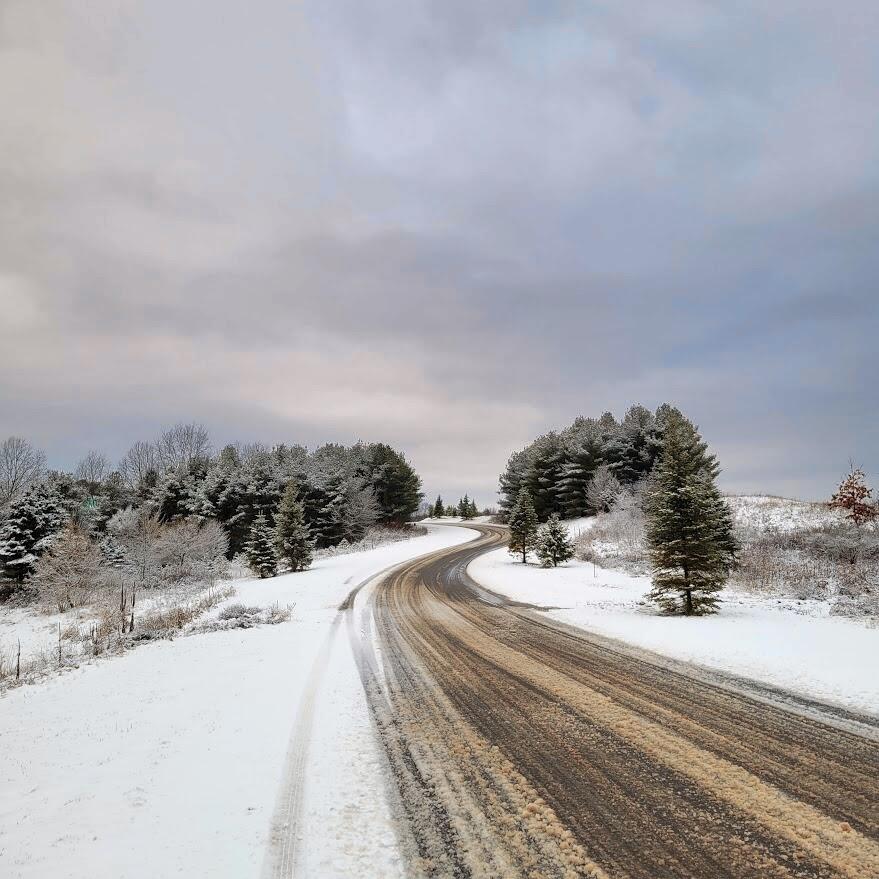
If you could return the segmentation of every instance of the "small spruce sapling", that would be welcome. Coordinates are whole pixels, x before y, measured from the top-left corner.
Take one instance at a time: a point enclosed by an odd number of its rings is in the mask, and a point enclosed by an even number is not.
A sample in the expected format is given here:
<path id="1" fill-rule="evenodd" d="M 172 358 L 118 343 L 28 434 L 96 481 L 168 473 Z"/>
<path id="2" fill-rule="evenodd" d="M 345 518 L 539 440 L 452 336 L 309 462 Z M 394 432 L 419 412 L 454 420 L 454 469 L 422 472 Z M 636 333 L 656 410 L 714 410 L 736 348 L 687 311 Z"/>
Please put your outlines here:
<path id="1" fill-rule="evenodd" d="M 555 567 L 571 559 L 574 554 L 574 546 L 569 537 L 567 529 L 559 519 L 557 515 L 553 515 L 537 532 L 536 545 L 536 552 L 542 567 Z"/>
<path id="2" fill-rule="evenodd" d="M 274 577 L 277 572 L 278 558 L 275 543 L 275 537 L 264 514 L 260 513 L 255 519 L 251 527 L 245 549 L 245 554 L 251 567 L 261 578 Z"/>
<path id="3" fill-rule="evenodd" d="M 276 543 L 278 555 L 289 564 L 291 571 L 296 572 L 306 570 L 312 562 L 312 551 L 314 543 L 308 525 L 305 520 L 303 504 L 298 500 L 296 485 L 291 482 L 286 487 L 280 502 L 276 519 Z"/>
<path id="4" fill-rule="evenodd" d="M 532 499 L 527 489 L 523 488 L 519 492 L 516 502 L 509 515 L 508 524 L 510 532 L 509 552 L 513 555 L 521 554 L 523 564 L 527 562 L 527 552 L 534 550 L 538 524 L 538 520 Z"/>

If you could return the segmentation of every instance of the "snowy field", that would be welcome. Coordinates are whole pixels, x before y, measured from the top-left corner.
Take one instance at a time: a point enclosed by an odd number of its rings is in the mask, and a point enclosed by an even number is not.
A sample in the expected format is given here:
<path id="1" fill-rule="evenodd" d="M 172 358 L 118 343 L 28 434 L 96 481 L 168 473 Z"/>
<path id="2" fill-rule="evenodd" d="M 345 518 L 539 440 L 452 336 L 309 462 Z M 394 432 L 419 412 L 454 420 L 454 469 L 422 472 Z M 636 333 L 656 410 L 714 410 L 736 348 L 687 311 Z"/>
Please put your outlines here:
<path id="1" fill-rule="evenodd" d="M 122 656 L 75 669 L 0 696 L 0 877 L 41 877 L 256 877 L 262 873 L 278 792 L 291 758 L 304 760 L 305 776 L 301 817 L 299 876 L 401 875 L 392 822 L 384 794 L 383 758 L 374 737 L 344 625 L 334 625 L 338 606 L 353 587 L 386 568 L 417 555 L 472 539 L 473 531 L 446 527 L 433 529 L 429 535 L 367 551 L 320 560 L 309 571 L 268 580 L 237 582 L 235 601 L 249 605 L 294 604 L 290 623 L 196 635 L 145 645 Z"/>
<path id="2" fill-rule="evenodd" d="M 553 608 L 546 613 L 565 622 L 682 660 L 729 672 L 863 712 L 879 715 L 879 628 L 860 621 L 828 616 L 827 603 L 758 598 L 752 594 L 725 589 L 720 612 L 716 616 L 691 618 L 662 616 L 643 598 L 650 588 L 650 579 L 576 560 L 556 569 L 542 569 L 534 563 L 524 567 L 502 549 L 477 558 L 467 569 L 476 582 L 513 599 Z M 572 535 L 590 526 L 590 520 L 577 520 L 568 524 Z"/>

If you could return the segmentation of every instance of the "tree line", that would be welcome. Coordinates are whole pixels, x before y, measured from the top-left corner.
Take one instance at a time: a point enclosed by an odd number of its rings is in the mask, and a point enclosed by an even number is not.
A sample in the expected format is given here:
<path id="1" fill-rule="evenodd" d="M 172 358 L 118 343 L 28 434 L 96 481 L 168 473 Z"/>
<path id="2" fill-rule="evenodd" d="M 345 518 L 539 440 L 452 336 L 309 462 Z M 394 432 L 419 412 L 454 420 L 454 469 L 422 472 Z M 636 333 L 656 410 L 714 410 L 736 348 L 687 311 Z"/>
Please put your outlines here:
<path id="1" fill-rule="evenodd" d="M 470 520 L 481 514 L 475 502 L 476 501 L 470 499 L 468 493 L 455 504 L 454 503 L 446 504 L 444 503 L 441 495 L 438 495 L 434 504 L 428 506 L 427 510 L 428 516 L 435 518 L 454 517 L 459 517 L 465 520 Z M 488 513 L 487 509 L 484 514 Z"/>
<path id="2" fill-rule="evenodd" d="M 619 424 L 609 412 L 597 419 L 579 418 L 566 431 L 544 435 L 522 451 L 513 455 L 500 481 L 501 502 L 510 530 L 510 552 L 526 562 L 530 551 L 535 550 L 544 566 L 554 566 L 573 557 L 574 550 L 560 518 L 610 511 L 624 486 L 640 485 L 647 522 L 647 542 L 651 559 L 653 588 L 648 596 L 665 612 L 691 615 L 714 612 L 720 592 L 736 563 L 738 548 L 733 532 L 732 515 L 716 484 L 720 466 L 693 424 L 676 408 L 664 403 L 653 413 L 641 406 L 632 406 Z"/>
<path id="3" fill-rule="evenodd" d="M 244 553 L 261 575 L 270 573 L 264 543 L 268 534 L 275 563 L 296 571 L 307 565 L 312 550 L 360 540 L 373 525 L 401 526 L 419 506 L 422 481 L 402 454 L 384 443 L 327 444 L 311 451 L 300 445 L 229 444 L 215 454 L 206 428 L 196 424 L 180 424 L 163 432 L 156 440 L 136 442 L 114 468 L 103 453 L 91 451 L 70 472 L 46 469 L 45 456 L 21 438 L 13 437 L 0 444 L 0 577 L 7 593 L 16 590 L 32 576 L 42 556 L 69 531 L 68 545 L 83 547 L 81 536 L 111 565 L 137 566 L 138 546 L 148 542 L 155 550 L 161 533 L 169 544 L 221 546 L 225 559 Z"/>
<path id="4" fill-rule="evenodd" d="M 553 513 L 562 518 L 576 518 L 609 510 L 621 487 L 635 485 L 647 477 L 653 469 L 662 446 L 664 429 L 670 417 L 681 415 L 679 409 L 664 403 L 654 413 L 640 405 L 632 405 L 620 422 L 607 411 L 598 418 L 579 417 L 566 429 L 547 433 L 510 457 L 499 486 L 500 508 L 503 515 L 509 515 L 522 488 L 527 489 L 540 522 L 546 521 Z"/>

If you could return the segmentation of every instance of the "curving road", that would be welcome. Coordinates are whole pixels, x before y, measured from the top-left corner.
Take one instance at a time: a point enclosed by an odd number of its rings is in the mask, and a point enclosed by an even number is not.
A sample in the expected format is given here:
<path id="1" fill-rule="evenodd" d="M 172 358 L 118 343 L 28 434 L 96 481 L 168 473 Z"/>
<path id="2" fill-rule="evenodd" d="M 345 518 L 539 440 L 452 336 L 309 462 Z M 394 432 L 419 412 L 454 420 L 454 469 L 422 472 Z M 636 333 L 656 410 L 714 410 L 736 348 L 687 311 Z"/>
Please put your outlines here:
<path id="1" fill-rule="evenodd" d="M 465 570 L 472 558 L 505 543 L 504 529 L 473 525 L 480 535 L 471 543 L 417 559 L 392 571 L 346 606 L 365 691 L 390 762 L 411 876 L 572 877 L 879 877 L 879 743 L 870 722 L 807 704 L 781 705 L 771 693 L 743 691 L 741 682 L 726 682 L 548 620 L 533 608 L 507 602 L 473 584 Z"/>

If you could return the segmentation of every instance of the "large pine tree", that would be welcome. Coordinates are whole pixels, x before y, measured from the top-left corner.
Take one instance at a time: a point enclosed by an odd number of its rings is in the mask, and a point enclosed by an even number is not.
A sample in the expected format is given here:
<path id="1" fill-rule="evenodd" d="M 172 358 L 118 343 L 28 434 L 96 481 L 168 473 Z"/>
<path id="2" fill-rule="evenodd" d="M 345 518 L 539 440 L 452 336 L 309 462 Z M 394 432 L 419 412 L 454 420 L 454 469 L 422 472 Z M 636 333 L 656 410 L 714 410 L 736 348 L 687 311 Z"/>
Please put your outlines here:
<path id="1" fill-rule="evenodd" d="M 559 520 L 558 516 L 554 515 L 543 525 L 538 529 L 536 540 L 536 553 L 543 567 L 555 567 L 571 559 L 574 554 L 574 546 L 569 537 L 566 526 Z"/>
<path id="2" fill-rule="evenodd" d="M 253 522 L 245 548 L 245 554 L 251 567 L 261 578 L 274 577 L 277 571 L 278 560 L 273 531 L 264 514 L 260 513 Z"/>
<path id="3" fill-rule="evenodd" d="M 538 524 L 538 518 L 530 495 L 527 489 L 523 488 L 519 492 L 516 503 L 509 515 L 508 520 L 510 535 L 509 552 L 514 555 L 521 554 L 523 564 L 527 562 L 527 553 L 534 549 Z"/>
<path id="4" fill-rule="evenodd" d="M 695 426 L 679 413 L 673 413 L 666 422 L 659 461 L 653 475 L 647 501 L 647 538 L 653 570 L 653 588 L 649 595 L 666 613 L 682 612 L 687 615 L 713 613 L 718 602 L 717 594 L 723 587 L 736 561 L 737 546 L 733 533 L 732 516 L 716 485 L 719 466 L 716 457 L 709 453 Z"/>
<path id="5" fill-rule="evenodd" d="M 431 511 L 431 515 L 435 518 L 442 518 L 445 513 L 445 508 L 442 500 L 441 495 L 438 495 L 435 503 Z"/>
<path id="6" fill-rule="evenodd" d="M 296 485 L 291 481 L 285 489 L 276 516 L 276 543 L 279 556 L 289 564 L 291 571 L 303 571 L 311 565 L 313 542 L 308 525 L 305 520 L 303 506 L 299 500 Z"/>

